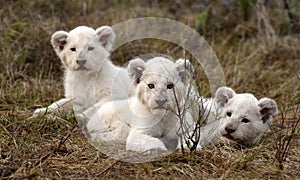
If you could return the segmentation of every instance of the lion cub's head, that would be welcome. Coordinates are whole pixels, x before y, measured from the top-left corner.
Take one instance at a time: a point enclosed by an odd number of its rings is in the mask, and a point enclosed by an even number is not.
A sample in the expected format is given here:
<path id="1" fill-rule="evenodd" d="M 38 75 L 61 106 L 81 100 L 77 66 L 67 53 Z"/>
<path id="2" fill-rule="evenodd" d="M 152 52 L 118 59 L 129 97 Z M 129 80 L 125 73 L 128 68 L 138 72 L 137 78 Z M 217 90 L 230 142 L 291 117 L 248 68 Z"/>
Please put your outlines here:
<path id="1" fill-rule="evenodd" d="M 275 114 L 277 109 L 277 105 L 275 101 L 271 99 L 267 98 L 263 98 L 258 100 L 251 94 L 247 93 L 241 94 L 237 94 L 230 88 L 222 87 L 217 90 L 215 98 L 217 103 L 222 107 L 220 134 L 224 137 L 230 140 L 242 145 L 247 146 L 251 144 L 257 140 L 269 127 Z"/>
<path id="2" fill-rule="evenodd" d="M 58 31 L 53 34 L 51 38 L 51 43 L 56 53 L 61 60 L 64 67 L 72 71 L 95 71 L 100 69 L 103 62 L 109 56 L 112 44 L 116 36 L 110 26 L 102 26 L 95 30 L 89 27 L 84 26 L 80 26 L 68 32 L 64 31 Z"/>
<path id="3" fill-rule="evenodd" d="M 140 102 L 149 109 L 151 113 L 155 114 L 163 112 L 167 110 L 175 110 L 176 105 L 180 104 L 183 99 L 184 92 L 186 87 L 188 83 L 188 71 L 192 71 L 192 66 L 188 60 L 179 59 L 175 63 L 168 59 L 161 57 L 156 57 L 151 59 L 146 62 L 138 58 L 130 61 L 128 67 L 129 76 L 130 75 L 134 81 L 134 86 L 136 86 L 135 94 Z"/>

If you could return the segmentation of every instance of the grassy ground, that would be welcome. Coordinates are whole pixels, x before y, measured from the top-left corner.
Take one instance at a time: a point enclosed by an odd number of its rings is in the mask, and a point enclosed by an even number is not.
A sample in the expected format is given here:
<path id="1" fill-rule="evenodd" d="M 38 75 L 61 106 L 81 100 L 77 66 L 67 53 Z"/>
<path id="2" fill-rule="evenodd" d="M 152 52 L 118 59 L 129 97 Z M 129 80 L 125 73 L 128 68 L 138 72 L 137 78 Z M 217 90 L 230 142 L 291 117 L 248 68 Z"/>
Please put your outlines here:
<path id="1" fill-rule="evenodd" d="M 284 1 L 270 2 L 260 6 L 243 0 L 234 2 L 217 0 L 206 3 L 195 1 L 187 1 L 176 3 L 169 1 L 151 3 L 131 1 L 98 1 L 94 0 L 84 1 L 41 1 L 11 0 L 0 2 L 0 117 L 0 177 L 4 179 L 9 178 L 93 178 L 97 177 L 118 178 L 155 179 L 192 178 L 196 179 L 219 178 L 294 179 L 300 177 L 300 140 L 299 136 L 300 126 L 296 124 L 300 118 L 300 58 L 299 1 L 288 1 L 289 8 L 284 8 Z M 176 152 L 158 161 L 139 164 L 131 164 L 116 160 L 97 152 L 81 132 L 72 116 L 59 116 L 49 119 L 42 117 L 28 120 L 35 108 L 46 106 L 63 96 L 62 78 L 63 74 L 60 62 L 49 43 L 51 34 L 60 29 L 70 30 L 79 25 L 86 25 L 96 28 L 102 25 L 113 25 L 129 19 L 148 16 L 163 17 L 177 20 L 199 31 L 214 49 L 224 70 L 227 84 L 238 92 L 251 92 L 259 98 L 266 96 L 275 99 L 279 107 L 279 112 L 271 129 L 258 144 L 246 149 L 223 146 L 209 146 L 194 154 Z M 112 55 L 114 63 L 122 65 L 134 56 L 152 52 L 166 54 L 175 58 L 183 56 L 183 50 L 172 43 L 149 39 L 131 42 L 117 49 Z M 200 69 L 196 76 L 200 86 L 204 89 L 204 95 L 208 95 L 209 86 L 203 73 Z"/>

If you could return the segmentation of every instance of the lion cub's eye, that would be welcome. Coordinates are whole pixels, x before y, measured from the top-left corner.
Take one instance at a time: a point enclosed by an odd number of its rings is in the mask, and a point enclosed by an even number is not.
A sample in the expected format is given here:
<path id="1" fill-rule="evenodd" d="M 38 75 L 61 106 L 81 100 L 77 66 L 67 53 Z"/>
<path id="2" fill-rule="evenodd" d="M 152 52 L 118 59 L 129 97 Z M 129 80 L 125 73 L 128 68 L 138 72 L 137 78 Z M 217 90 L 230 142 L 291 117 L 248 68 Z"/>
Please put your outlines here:
<path id="1" fill-rule="evenodd" d="M 90 51 L 94 50 L 94 47 L 88 47 L 88 51 Z"/>
<path id="2" fill-rule="evenodd" d="M 76 51 L 76 48 L 74 47 L 69 49 L 72 51 Z"/>
<path id="3" fill-rule="evenodd" d="M 173 85 L 175 84 L 171 83 L 167 85 L 167 89 L 171 89 L 175 86 Z"/>
<path id="4" fill-rule="evenodd" d="M 229 117 L 231 117 L 232 113 L 230 112 L 226 112 L 226 115 Z"/>
<path id="5" fill-rule="evenodd" d="M 243 123 L 247 123 L 250 122 L 247 118 L 243 118 L 241 122 Z"/>
<path id="6" fill-rule="evenodd" d="M 153 89 L 155 88 L 155 85 L 153 84 L 148 84 L 148 88 Z"/>

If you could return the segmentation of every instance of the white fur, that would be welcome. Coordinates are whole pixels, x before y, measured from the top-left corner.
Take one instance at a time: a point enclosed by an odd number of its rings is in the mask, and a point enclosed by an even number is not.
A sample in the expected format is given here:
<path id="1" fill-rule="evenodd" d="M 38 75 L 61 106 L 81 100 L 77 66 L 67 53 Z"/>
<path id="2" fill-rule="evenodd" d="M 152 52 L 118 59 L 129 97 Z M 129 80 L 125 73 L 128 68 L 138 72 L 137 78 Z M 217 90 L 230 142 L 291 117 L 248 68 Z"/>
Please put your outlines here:
<path id="1" fill-rule="evenodd" d="M 109 102 L 102 106 L 90 120 L 87 125 L 87 129 L 92 139 L 98 141 L 126 141 L 126 150 L 131 150 L 141 152 L 152 150 L 168 150 L 176 148 L 178 140 L 178 134 L 179 118 L 175 113 L 177 110 L 177 105 L 174 93 L 175 92 L 178 104 L 182 104 L 184 91 L 185 92 L 188 77 L 186 67 L 191 66 L 189 61 L 179 60 L 174 63 L 167 59 L 160 57 L 156 57 L 145 62 L 140 59 L 131 60 L 128 66 L 129 75 L 133 78 L 133 86 L 135 86 L 135 94 L 128 99 Z"/>
<path id="2" fill-rule="evenodd" d="M 210 143 L 215 143 L 221 140 L 228 140 L 231 142 L 237 143 L 241 145 L 247 146 L 252 144 L 260 138 L 266 130 L 268 130 L 271 123 L 276 112 L 277 108 L 276 102 L 273 100 L 268 98 L 264 98 L 257 100 L 252 94 L 246 93 L 241 94 L 237 94 L 230 88 L 224 87 L 220 87 L 216 93 L 215 98 L 207 100 L 204 104 L 206 112 L 209 112 L 208 124 L 201 128 L 200 146 L 203 146 Z"/>
<path id="3" fill-rule="evenodd" d="M 60 59 L 63 65 L 65 73 L 64 80 L 65 98 L 62 99 L 45 108 L 36 109 L 35 113 L 45 113 L 45 110 L 52 111 L 58 108 L 62 107 L 63 111 L 67 112 L 74 106 L 75 112 L 79 114 L 82 113 L 87 116 L 93 113 L 93 110 L 98 108 L 106 102 L 115 99 L 119 99 L 127 97 L 130 80 L 126 69 L 118 67 L 112 64 L 109 58 L 112 44 L 116 36 L 110 26 L 102 26 L 95 30 L 89 27 L 84 26 L 80 26 L 68 32 L 64 31 L 58 31 L 53 34 L 51 38 L 51 43 L 56 53 Z"/>

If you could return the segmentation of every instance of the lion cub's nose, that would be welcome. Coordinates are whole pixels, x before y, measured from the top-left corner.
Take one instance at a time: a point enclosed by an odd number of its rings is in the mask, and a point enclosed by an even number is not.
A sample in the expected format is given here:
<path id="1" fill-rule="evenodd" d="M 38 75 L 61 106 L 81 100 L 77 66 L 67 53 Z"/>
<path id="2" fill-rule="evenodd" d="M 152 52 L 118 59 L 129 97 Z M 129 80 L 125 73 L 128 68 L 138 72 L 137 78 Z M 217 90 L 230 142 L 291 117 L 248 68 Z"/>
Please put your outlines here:
<path id="1" fill-rule="evenodd" d="M 166 102 L 168 100 L 155 100 L 155 101 L 159 106 L 163 106 Z"/>
<path id="2" fill-rule="evenodd" d="M 231 133 L 235 132 L 237 130 L 235 128 L 229 127 L 225 127 L 226 132 L 230 134 Z"/>
<path id="3" fill-rule="evenodd" d="M 82 65 L 84 65 L 85 64 L 87 60 L 76 60 L 77 64 Z"/>

